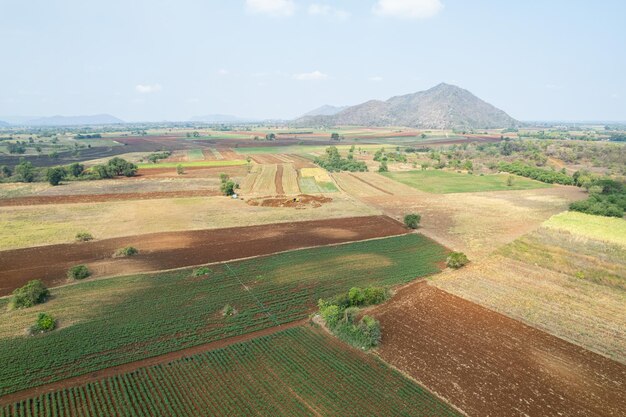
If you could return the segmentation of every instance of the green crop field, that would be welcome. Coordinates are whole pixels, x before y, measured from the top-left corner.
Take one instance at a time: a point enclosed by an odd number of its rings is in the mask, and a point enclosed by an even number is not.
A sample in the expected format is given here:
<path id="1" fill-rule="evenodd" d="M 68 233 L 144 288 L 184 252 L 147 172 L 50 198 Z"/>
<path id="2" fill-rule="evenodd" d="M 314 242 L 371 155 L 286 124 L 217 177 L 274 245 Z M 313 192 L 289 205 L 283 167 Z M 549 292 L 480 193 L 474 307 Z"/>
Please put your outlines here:
<path id="1" fill-rule="evenodd" d="M 202 149 L 193 149 L 187 151 L 187 157 L 189 161 L 203 161 L 204 159 L 204 155 Z"/>
<path id="2" fill-rule="evenodd" d="M 554 216 L 544 223 L 546 227 L 563 230 L 589 238 L 615 243 L 622 246 L 626 246 L 626 221 L 623 219 L 593 215 L 576 212 L 565 212 Z"/>
<path id="3" fill-rule="evenodd" d="M 411 234 L 403 236 L 289 252 L 243 261 L 210 266 L 211 271 L 207 276 L 194 277 L 188 269 L 155 274 L 147 274 L 88 281 L 52 290 L 52 300 L 31 309 L 7 311 L 8 298 L 0 299 L 0 386 L 0 395 L 129 362 L 247 333 L 306 318 L 319 300 L 347 290 L 353 286 L 382 285 L 389 286 L 405 283 L 419 277 L 439 272 L 438 263 L 446 259 L 446 249 L 422 235 Z M 58 319 L 59 329 L 47 334 L 30 337 L 24 335 L 24 329 L 33 323 L 39 311 L 46 311 Z M 223 317 L 221 311 L 226 304 L 232 305 L 239 313 L 232 317 Z"/>
<path id="4" fill-rule="evenodd" d="M 389 367 L 374 356 L 364 354 L 342 345 L 317 331 L 299 327 L 169 363 L 149 367 L 80 386 L 44 394 L 0 409 L 0 417 L 18 416 L 137 416 L 141 415 L 164 416 L 240 416 L 261 415 L 284 416 L 363 416 L 367 415 L 430 416 L 460 416 L 460 414 L 416 383 Z"/>
<path id="5" fill-rule="evenodd" d="M 492 191 L 513 190 L 523 190 L 552 187 L 551 185 L 530 179 L 517 176 L 513 176 L 513 184 L 508 187 L 507 182 L 508 174 L 494 174 L 481 176 L 447 171 L 435 170 L 427 170 L 423 171 L 393 172 L 382 173 L 382 175 L 412 187 L 425 192 L 443 194 L 450 193 Z"/>
<path id="6" fill-rule="evenodd" d="M 337 192 L 338 190 L 334 183 L 330 182 L 317 182 L 314 177 L 299 177 L 298 180 L 301 192 L 306 194 L 317 193 L 324 193 Z"/>
<path id="7" fill-rule="evenodd" d="M 179 165 L 182 165 L 184 167 L 211 167 L 232 166 L 245 165 L 248 163 L 244 160 L 219 160 L 215 161 L 202 161 L 180 162 L 160 162 L 155 164 L 151 163 L 142 163 L 137 165 L 141 169 L 168 168 L 175 168 Z"/>

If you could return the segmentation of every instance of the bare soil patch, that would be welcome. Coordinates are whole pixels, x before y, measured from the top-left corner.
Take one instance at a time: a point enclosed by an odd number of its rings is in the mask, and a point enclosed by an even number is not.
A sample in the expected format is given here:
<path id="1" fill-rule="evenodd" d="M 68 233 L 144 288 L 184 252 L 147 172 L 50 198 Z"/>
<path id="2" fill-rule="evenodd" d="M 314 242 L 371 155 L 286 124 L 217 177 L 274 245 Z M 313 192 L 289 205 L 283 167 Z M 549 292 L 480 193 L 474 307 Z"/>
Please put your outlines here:
<path id="1" fill-rule="evenodd" d="M 285 193 L 283 186 L 283 165 L 279 164 L 276 171 L 275 178 L 275 183 L 276 193 L 279 195 L 284 195 Z"/>
<path id="2" fill-rule="evenodd" d="M 72 265 L 85 264 L 94 272 L 93 277 L 162 270 L 269 254 L 294 249 L 404 234 L 408 232 L 403 225 L 386 216 L 366 216 L 349 218 L 283 223 L 266 225 L 194 231 L 155 233 L 80 243 L 53 245 L 5 251 L 0 252 L 0 295 L 6 295 L 32 279 L 40 279 L 50 286 L 61 285 L 67 282 L 66 273 Z M 113 259 L 112 255 L 117 248 L 134 245 L 140 253 L 132 258 Z"/>
<path id="3" fill-rule="evenodd" d="M 113 201 L 136 200 L 142 200 L 191 197 L 216 196 L 221 194 L 216 190 L 183 190 L 181 191 L 143 192 L 125 193 L 114 193 L 102 194 L 80 195 L 54 195 L 26 197 L 21 197 L 6 199 L 0 199 L 0 207 L 60 204 L 92 203 Z"/>
<path id="4" fill-rule="evenodd" d="M 297 196 L 288 198 L 284 197 L 268 197 L 248 199 L 246 203 L 252 206 L 273 207 L 290 207 L 298 209 L 312 208 L 316 208 L 320 207 L 324 204 L 332 202 L 332 198 L 328 197 L 302 194 Z"/>
<path id="5" fill-rule="evenodd" d="M 381 321 L 383 340 L 378 353 L 386 361 L 407 373 L 470 415 L 487 416 L 621 416 L 626 408 L 626 397 L 623 393 L 626 382 L 626 366 L 616 362 L 433 287 L 423 281 L 406 286 L 400 290 L 389 303 L 373 309 L 372 314 Z"/>

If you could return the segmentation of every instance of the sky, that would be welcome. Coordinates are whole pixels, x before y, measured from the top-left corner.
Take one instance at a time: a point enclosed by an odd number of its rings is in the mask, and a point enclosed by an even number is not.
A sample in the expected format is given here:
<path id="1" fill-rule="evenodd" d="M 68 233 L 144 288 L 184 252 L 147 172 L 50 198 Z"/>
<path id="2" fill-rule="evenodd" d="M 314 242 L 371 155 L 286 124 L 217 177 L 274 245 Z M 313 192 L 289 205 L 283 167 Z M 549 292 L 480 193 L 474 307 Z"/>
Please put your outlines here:
<path id="1" fill-rule="evenodd" d="M 126 121 L 182 121 L 198 115 L 229 114 L 253 118 L 292 118 L 324 104 L 347 105 L 425 90 L 443 81 L 461 86 L 520 120 L 626 120 L 626 0 L 533 0 L 515 1 L 485 0 L 109 0 L 0 0 L 0 115 L 50 116 L 109 113 Z"/>

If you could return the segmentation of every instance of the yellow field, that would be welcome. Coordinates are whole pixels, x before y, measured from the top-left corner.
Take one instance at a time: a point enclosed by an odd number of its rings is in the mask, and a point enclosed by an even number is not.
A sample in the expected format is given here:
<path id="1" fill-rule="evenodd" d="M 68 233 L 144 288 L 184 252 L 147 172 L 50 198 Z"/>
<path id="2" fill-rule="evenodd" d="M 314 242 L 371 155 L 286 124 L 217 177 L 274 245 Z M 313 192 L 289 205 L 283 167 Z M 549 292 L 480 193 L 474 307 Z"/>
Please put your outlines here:
<path id="1" fill-rule="evenodd" d="M 100 203 L 7 207 L 0 208 L 0 250 L 73 242 L 76 232 L 89 231 L 97 239 L 169 231 L 206 229 L 318 219 L 380 214 L 380 212 L 357 202 L 346 196 L 338 195 L 333 197 L 333 201 L 314 209 L 305 209 L 262 207 L 250 206 L 243 201 L 222 197 L 205 197 L 120 201 Z"/>
<path id="2" fill-rule="evenodd" d="M 302 177 L 314 177 L 317 182 L 333 182 L 327 171 L 321 168 L 301 168 L 300 171 Z"/>
<path id="3" fill-rule="evenodd" d="M 577 212 L 569 212 L 569 211 L 554 216 L 544 224 L 546 227 L 564 230 L 574 234 L 594 239 L 602 240 L 626 246 L 626 220 L 617 218 L 591 215 Z"/>
<path id="4" fill-rule="evenodd" d="M 283 164 L 283 171 L 282 182 L 284 191 L 286 195 L 293 194 L 299 194 L 300 192 L 297 177 L 297 171 L 292 164 Z"/>

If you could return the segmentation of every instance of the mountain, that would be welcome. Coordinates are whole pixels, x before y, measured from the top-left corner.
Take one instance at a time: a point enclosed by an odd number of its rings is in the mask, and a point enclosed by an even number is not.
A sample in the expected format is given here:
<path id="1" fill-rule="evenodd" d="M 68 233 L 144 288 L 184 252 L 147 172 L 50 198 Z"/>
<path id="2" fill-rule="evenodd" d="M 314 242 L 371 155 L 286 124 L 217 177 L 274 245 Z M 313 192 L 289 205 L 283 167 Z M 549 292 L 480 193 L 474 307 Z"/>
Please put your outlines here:
<path id="1" fill-rule="evenodd" d="M 340 106 L 324 105 L 308 112 L 301 116 L 301 117 L 324 116 L 331 116 L 336 114 L 343 110 L 347 109 L 350 106 Z"/>
<path id="2" fill-rule="evenodd" d="M 100 114 L 96 115 L 65 116 L 58 115 L 49 117 L 35 118 L 21 122 L 20 125 L 31 126 L 62 126 L 85 125 L 104 125 L 125 123 L 123 121 L 109 114 Z"/>
<path id="3" fill-rule="evenodd" d="M 453 128 L 502 128 L 518 126 L 522 124 L 511 117 L 503 111 L 480 99 L 468 91 L 456 86 L 442 83 L 430 89 L 412 94 L 393 97 L 385 101 L 373 100 L 354 106 L 349 107 L 332 116 L 308 116 L 297 119 L 295 123 L 304 126 L 327 125 L 391 126 L 401 126 L 436 129 Z"/>
<path id="4" fill-rule="evenodd" d="M 0 120 L 0 127 L 6 127 L 10 126 L 10 124 L 4 121 Z"/>
<path id="5" fill-rule="evenodd" d="M 251 122 L 256 120 L 254 119 L 250 119 L 238 117 L 239 116 L 220 114 L 209 114 L 211 115 L 198 116 L 194 116 L 189 120 L 193 122 L 214 123 L 238 123 Z"/>

